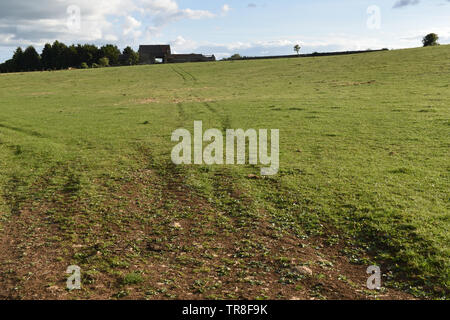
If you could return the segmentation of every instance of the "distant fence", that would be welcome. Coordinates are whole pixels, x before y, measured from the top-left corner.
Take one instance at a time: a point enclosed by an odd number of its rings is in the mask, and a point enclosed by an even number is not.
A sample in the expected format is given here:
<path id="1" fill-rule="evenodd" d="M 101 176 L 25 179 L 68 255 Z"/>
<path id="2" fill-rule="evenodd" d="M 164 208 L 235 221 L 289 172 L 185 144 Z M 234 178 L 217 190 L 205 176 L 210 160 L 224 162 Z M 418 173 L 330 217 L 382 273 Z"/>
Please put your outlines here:
<path id="1" fill-rule="evenodd" d="M 312 57 L 329 56 L 348 55 L 365 53 L 376 52 L 384 51 L 388 51 L 388 49 L 377 49 L 379 50 L 374 50 L 354 51 L 332 52 L 319 53 L 317 52 L 310 54 L 291 55 L 269 56 L 248 57 L 246 56 L 240 58 L 234 59 L 229 58 L 224 60 L 250 60 L 271 59 L 293 58 L 306 57 Z"/>

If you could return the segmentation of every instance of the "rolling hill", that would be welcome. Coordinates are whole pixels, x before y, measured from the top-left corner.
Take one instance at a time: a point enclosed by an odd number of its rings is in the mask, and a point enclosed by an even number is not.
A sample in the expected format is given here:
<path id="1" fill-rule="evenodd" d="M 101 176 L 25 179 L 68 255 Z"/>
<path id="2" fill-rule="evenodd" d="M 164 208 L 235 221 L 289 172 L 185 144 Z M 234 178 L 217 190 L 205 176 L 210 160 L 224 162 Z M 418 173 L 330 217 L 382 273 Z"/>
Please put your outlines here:
<path id="1" fill-rule="evenodd" d="M 331 57 L 161 65 L 0 75 L 0 298 L 108 299 L 113 298 L 164 299 L 332 299 L 448 297 L 450 280 L 450 214 L 449 201 L 450 179 L 450 46 L 444 46 Z M 204 128 L 233 129 L 280 129 L 280 170 L 276 176 L 260 177 L 260 165 L 175 165 L 171 162 L 172 132 L 180 127 L 193 131 L 194 121 L 203 121 Z M 69 265 L 81 266 L 83 283 L 82 291 L 65 291 L 66 270 Z M 367 266 L 379 264 L 383 273 L 383 290 L 371 291 L 366 288 Z"/>

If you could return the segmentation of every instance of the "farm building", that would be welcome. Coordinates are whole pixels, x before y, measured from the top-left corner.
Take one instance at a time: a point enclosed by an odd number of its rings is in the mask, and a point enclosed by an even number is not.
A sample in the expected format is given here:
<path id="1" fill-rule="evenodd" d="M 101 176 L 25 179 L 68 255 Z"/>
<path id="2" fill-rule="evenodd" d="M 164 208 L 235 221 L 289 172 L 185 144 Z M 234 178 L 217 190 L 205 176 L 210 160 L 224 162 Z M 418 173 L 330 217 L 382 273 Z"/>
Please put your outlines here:
<path id="1" fill-rule="evenodd" d="M 140 64 L 152 64 L 156 63 L 156 59 L 162 59 L 162 62 L 165 63 L 167 62 L 167 57 L 171 54 L 171 50 L 170 45 L 140 45 L 139 50 Z"/>
<path id="2" fill-rule="evenodd" d="M 141 45 L 139 49 L 140 64 L 152 64 L 156 63 L 156 59 L 161 59 L 161 63 L 175 63 L 196 62 L 200 62 L 217 61 L 214 55 L 210 56 L 206 56 L 201 54 L 172 54 L 170 45 Z"/>
<path id="3" fill-rule="evenodd" d="M 170 63 L 174 63 L 195 62 L 201 62 L 216 61 L 216 59 L 214 55 L 210 56 L 206 56 L 201 54 L 173 54 L 169 56 L 168 55 L 167 62 Z"/>

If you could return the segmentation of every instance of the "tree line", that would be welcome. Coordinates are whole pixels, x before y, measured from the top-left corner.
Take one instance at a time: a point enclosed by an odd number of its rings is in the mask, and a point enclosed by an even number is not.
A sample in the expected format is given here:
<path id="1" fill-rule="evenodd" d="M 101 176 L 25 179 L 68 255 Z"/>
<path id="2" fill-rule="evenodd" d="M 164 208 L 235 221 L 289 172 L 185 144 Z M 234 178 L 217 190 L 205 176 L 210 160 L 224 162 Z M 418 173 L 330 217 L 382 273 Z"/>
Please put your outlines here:
<path id="1" fill-rule="evenodd" d="M 24 50 L 20 47 L 16 49 L 11 59 L 0 65 L 0 73 L 51 70 L 58 70 L 72 68 L 81 68 L 114 66 L 125 65 L 136 65 L 139 61 L 139 54 L 128 46 L 121 52 L 117 46 L 110 44 L 105 45 L 100 48 L 92 44 L 76 45 L 66 46 L 63 42 L 56 41 L 52 44 L 46 44 L 43 49 L 40 55 L 33 46 L 29 46 Z"/>

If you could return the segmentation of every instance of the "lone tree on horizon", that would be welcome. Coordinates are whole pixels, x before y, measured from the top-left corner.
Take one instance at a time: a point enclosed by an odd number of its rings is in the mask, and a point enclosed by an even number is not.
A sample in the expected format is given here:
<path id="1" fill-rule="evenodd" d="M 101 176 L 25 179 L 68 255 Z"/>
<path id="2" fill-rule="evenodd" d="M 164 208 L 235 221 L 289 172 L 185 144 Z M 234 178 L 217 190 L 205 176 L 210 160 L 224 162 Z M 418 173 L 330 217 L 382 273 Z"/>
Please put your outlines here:
<path id="1" fill-rule="evenodd" d="M 294 47 L 294 51 L 296 51 L 299 56 L 300 49 L 301 51 L 301 46 L 298 44 L 297 43 Z"/>
<path id="2" fill-rule="evenodd" d="M 431 46 L 435 46 L 440 44 L 436 41 L 438 41 L 439 37 L 438 35 L 434 33 L 430 33 L 423 38 L 422 42 L 424 47 Z"/>

